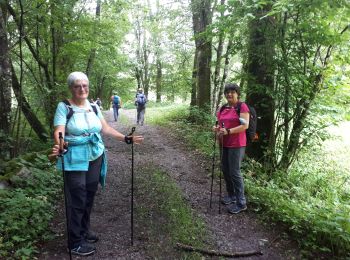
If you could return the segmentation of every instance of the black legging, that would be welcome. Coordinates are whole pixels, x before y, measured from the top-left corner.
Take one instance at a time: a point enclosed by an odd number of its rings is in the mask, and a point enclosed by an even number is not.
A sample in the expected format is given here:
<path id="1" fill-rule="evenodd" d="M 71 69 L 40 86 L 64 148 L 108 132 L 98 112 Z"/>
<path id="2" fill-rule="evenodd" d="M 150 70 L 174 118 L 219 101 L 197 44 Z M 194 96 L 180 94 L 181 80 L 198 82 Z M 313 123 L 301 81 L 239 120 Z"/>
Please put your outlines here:
<path id="1" fill-rule="evenodd" d="M 68 208 L 68 218 L 70 241 L 70 249 L 80 245 L 84 239 L 84 235 L 89 231 L 90 225 L 90 215 L 93 205 L 94 199 L 98 186 L 99 179 L 103 155 L 95 160 L 90 162 L 88 171 L 65 171 L 66 180 L 66 184 Z"/>

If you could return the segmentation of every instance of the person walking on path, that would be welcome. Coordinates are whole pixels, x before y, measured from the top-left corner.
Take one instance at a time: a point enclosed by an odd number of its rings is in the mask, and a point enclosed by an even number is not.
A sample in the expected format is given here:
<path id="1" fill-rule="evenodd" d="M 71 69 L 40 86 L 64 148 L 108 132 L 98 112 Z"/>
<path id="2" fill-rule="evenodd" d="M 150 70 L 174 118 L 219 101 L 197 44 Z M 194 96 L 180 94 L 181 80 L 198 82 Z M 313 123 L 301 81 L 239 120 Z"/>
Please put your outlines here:
<path id="1" fill-rule="evenodd" d="M 118 119 L 119 114 L 119 110 L 122 106 L 122 101 L 120 97 L 120 96 L 117 95 L 117 92 L 114 92 L 114 95 L 111 96 L 111 100 L 113 109 L 114 120 L 117 121 Z"/>
<path id="2" fill-rule="evenodd" d="M 81 72 L 72 72 L 68 77 L 68 86 L 71 93 L 71 98 L 64 102 L 58 104 L 54 118 L 54 139 L 55 143 L 49 156 L 51 158 L 57 158 L 57 168 L 62 171 L 61 161 L 63 158 L 65 167 L 64 172 L 67 195 L 68 227 L 69 249 L 72 254 L 84 256 L 93 254 L 96 249 L 92 243 L 97 242 L 99 238 L 95 233 L 90 230 L 90 215 L 99 181 L 104 188 L 107 169 L 107 162 L 104 143 L 100 133 L 113 137 L 118 140 L 138 144 L 143 142 L 143 136 L 127 136 L 122 134 L 108 125 L 101 112 L 99 107 L 88 102 L 89 88 L 89 81 L 86 75 Z M 67 151 L 62 157 L 58 157 L 61 153 L 59 145 L 59 134 L 63 135 L 67 147 Z M 95 110 L 92 106 L 96 106 Z"/>
<path id="3" fill-rule="evenodd" d="M 147 100 L 146 96 L 144 94 L 142 89 L 140 88 L 139 88 L 136 95 L 135 100 L 135 104 L 137 107 L 137 124 L 141 124 L 141 127 L 144 123 L 144 118 L 146 106 Z"/>
<path id="4" fill-rule="evenodd" d="M 245 153 L 245 149 L 247 141 L 246 136 L 246 130 L 249 125 L 249 109 L 247 105 L 239 100 L 240 94 L 240 89 L 238 85 L 233 83 L 229 83 L 225 85 L 224 92 L 227 102 L 228 103 L 221 107 L 217 114 L 218 125 L 214 126 L 213 129 L 218 135 L 223 136 L 222 143 L 223 148 L 222 159 L 222 169 L 224 176 L 226 185 L 227 195 L 222 199 L 221 203 L 228 206 L 229 213 L 235 214 L 247 209 L 244 191 L 244 183 L 240 168 Z M 240 104 L 240 114 L 238 115 L 237 109 Z"/>

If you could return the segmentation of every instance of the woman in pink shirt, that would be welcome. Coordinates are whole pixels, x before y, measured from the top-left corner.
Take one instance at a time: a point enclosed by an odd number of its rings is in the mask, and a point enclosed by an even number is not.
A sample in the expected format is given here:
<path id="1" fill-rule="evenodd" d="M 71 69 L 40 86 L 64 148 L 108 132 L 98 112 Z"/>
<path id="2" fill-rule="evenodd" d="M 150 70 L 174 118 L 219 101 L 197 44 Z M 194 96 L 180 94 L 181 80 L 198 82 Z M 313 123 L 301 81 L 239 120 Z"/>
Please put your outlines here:
<path id="1" fill-rule="evenodd" d="M 225 85 L 224 93 L 228 103 L 224 105 L 217 114 L 219 125 L 214 127 L 214 131 L 218 134 L 218 139 L 222 141 L 223 148 L 222 161 L 222 168 L 226 184 L 227 196 L 224 196 L 221 202 L 226 205 L 228 205 L 228 209 L 229 213 L 236 214 L 247 209 L 245 196 L 244 193 L 244 187 L 243 178 L 240 170 L 241 166 L 241 163 L 245 153 L 245 149 L 247 141 L 246 136 L 246 130 L 249 125 L 249 109 L 247 105 L 239 100 L 240 93 L 240 89 L 238 85 L 234 83 L 229 83 Z M 237 114 L 239 110 L 241 114 Z"/>

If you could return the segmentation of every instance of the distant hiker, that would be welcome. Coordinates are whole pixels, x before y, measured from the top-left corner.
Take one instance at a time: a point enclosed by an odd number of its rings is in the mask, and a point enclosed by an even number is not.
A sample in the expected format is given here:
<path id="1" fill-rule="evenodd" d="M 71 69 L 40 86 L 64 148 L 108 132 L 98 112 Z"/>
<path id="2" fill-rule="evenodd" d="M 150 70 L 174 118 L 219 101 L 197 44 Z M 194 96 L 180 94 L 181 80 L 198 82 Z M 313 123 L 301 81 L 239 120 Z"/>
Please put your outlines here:
<path id="1" fill-rule="evenodd" d="M 95 102 L 92 97 L 89 102 L 92 104 L 95 104 Z"/>
<path id="2" fill-rule="evenodd" d="M 247 105 L 239 101 L 240 93 L 239 85 L 232 83 L 225 84 L 224 93 L 228 103 L 223 106 L 217 113 L 218 126 L 214 126 L 213 129 L 218 135 L 218 140 L 223 140 L 222 167 L 223 172 L 226 184 L 227 195 L 222 199 L 221 203 L 228 206 L 229 213 L 235 214 L 247 209 L 246 200 L 244 193 L 244 187 L 243 178 L 240 169 L 242 160 L 244 156 L 247 139 L 246 138 L 246 130 L 249 125 L 249 109 Z M 237 114 L 237 107 L 240 102 L 240 115 Z"/>
<path id="3" fill-rule="evenodd" d="M 141 124 L 141 127 L 144 123 L 144 116 L 146 107 L 147 99 L 145 95 L 143 94 L 143 90 L 140 88 L 139 88 L 136 95 L 135 100 L 135 104 L 137 107 L 137 124 Z"/>
<path id="4" fill-rule="evenodd" d="M 71 93 L 71 98 L 66 102 L 61 102 L 58 104 L 54 118 L 54 136 L 55 144 L 49 157 L 53 158 L 60 155 L 59 142 L 59 133 L 63 134 L 64 140 L 68 145 L 66 153 L 57 159 L 57 168 L 62 170 L 61 161 L 64 158 L 64 172 L 66 187 L 66 191 L 68 217 L 67 222 L 69 238 L 69 248 L 72 254 L 84 256 L 93 254 L 96 249 L 92 243 L 99 241 L 98 236 L 90 230 L 90 215 L 93 205 L 94 199 L 99 183 L 104 187 L 107 170 L 107 162 L 104 143 L 101 136 L 101 133 L 112 137 L 120 141 L 131 143 L 139 144 L 143 142 L 143 136 L 127 136 L 122 134 L 107 124 L 98 106 L 90 104 L 88 100 L 89 90 L 89 81 L 86 75 L 81 72 L 73 72 L 68 77 L 68 86 Z"/>
<path id="5" fill-rule="evenodd" d="M 114 95 L 111 96 L 111 100 L 113 109 L 114 120 L 116 121 L 118 120 L 119 112 L 120 107 L 121 109 L 122 103 L 120 96 L 117 95 L 117 92 L 114 92 Z"/>
<path id="6" fill-rule="evenodd" d="M 100 108 L 101 110 L 102 108 L 102 100 L 101 102 L 100 98 L 97 98 L 95 102 Z"/>

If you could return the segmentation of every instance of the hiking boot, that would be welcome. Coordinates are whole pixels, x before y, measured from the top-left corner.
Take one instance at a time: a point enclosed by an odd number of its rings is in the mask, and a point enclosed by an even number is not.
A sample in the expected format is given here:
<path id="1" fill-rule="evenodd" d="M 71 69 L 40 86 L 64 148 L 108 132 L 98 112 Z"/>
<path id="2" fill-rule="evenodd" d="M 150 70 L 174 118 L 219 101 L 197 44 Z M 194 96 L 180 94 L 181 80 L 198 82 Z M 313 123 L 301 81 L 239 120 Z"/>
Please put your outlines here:
<path id="1" fill-rule="evenodd" d="M 236 201 L 235 197 L 227 195 L 225 196 L 221 199 L 221 203 L 225 205 L 228 205 L 236 202 Z"/>
<path id="2" fill-rule="evenodd" d="M 99 237 L 93 232 L 90 231 L 84 235 L 84 238 L 86 242 L 92 243 L 96 243 L 99 239 Z"/>
<path id="3" fill-rule="evenodd" d="M 228 212 L 232 214 L 237 214 L 243 211 L 247 210 L 247 206 L 245 205 L 239 205 L 236 203 L 234 204 L 228 208 Z"/>
<path id="4" fill-rule="evenodd" d="M 71 249 L 71 254 L 75 255 L 86 256 L 93 254 L 95 252 L 96 248 L 92 245 L 88 243 L 84 243 L 80 245 Z"/>

